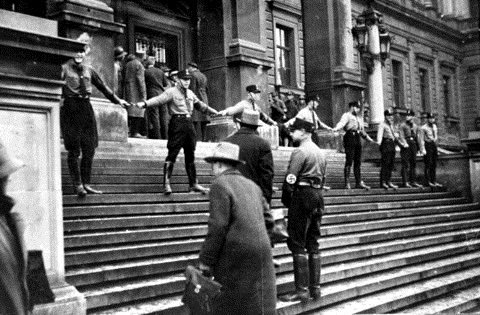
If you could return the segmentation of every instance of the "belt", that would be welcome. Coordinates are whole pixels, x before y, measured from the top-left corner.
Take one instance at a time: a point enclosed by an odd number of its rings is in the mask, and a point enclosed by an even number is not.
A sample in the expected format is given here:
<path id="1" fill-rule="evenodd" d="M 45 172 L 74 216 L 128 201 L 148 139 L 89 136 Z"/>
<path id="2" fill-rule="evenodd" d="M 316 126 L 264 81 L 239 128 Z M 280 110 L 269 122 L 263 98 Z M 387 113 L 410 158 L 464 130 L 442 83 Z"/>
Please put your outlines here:
<path id="1" fill-rule="evenodd" d="M 355 135 L 355 134 L 359 134 L 361 133 L 357 130 L 347 130 L 346 133 L 349 134 L 349 133 Z"/>
<path id="2" fill-rule="evenodd" d="M 323 187 L 323 185 L 321 184 L 314 184 L 310 182 L 306 181 L 301 181 L 296 184 L 296 185 L 302 187 L 309 187 L 317 189 L 322 189 Z"/>
<path id="3" fill-rule="evenodd" d="M 390 141 L 394 142 L 396 140 L 389 138 L 382 138 L 382 141 Z"/>
<path id="4" fill-rule="evenodd" d="M 190 118 L 192 117 L 188 114 L 172 114 L 172 116 L 171 114 L 172 118 Z"/>
<path id="5" fill-rule="evenodd" d="M 414 140 L 414 137 L 407 137 L 408 140 Z"/>
<path id="6" fill-rule="evenodd" d="M 81 99 L 89 99 L 90 97 L 90 95 L 73 95 L 69 96 L 66 96 L 66 98 L 72 98 L 76 99 L 74 98 Z"/>

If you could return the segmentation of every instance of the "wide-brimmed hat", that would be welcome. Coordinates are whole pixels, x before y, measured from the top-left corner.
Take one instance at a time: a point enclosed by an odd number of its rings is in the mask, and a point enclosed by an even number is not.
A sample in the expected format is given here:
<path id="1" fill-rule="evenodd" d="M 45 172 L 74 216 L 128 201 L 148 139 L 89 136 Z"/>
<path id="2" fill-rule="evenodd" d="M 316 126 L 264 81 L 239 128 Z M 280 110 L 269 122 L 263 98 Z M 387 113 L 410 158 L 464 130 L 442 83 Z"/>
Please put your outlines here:
<path id="1" fill-rule="evenodd" d="M 0 142 L 0 178 L 3 178 L 9 175 L 10 175 L 25 165 L 23 162 L 9 155 L 5 146 Z"/>
<path id="2" fill-rule="evenodd" d="M 246 87 L 246 91 L 250 93 L 250 92 L 253 93 L 261 93 L 261 90 L 256 86 L 258 85 L 249 85 Z"/>
<path id="3" fill-rule="evenodd" d="M 237 122 L 242 123 L 247 125 L 256 126 L 260 126 L 259 120 L 260 116 L 259 112 L 255 110 L 249 109 L 245 109 L 242 113 L 241 117 L 240 119 L 236 118 Z"/>
<path id="4" fill-rule="evenodd" d="M 227 142 L 219 142 L 213 150 L 212 156 L 205 157 L 205 161 L 209 163 L 222 162 L 226 162 L 235 165 L 246 162 L 239 160 L 239 155 L 240 147 L 235 144 Z"/>
<path id="5" fill-rule="evenodd" d="M 315 129 L 315 128 L 314 124 L 305 120 L 298 118 L 296 118 L 294 122 L 289 128 L 291 131 L 303 129 L 304 130 L 307 132 L 312 133 Z"/>

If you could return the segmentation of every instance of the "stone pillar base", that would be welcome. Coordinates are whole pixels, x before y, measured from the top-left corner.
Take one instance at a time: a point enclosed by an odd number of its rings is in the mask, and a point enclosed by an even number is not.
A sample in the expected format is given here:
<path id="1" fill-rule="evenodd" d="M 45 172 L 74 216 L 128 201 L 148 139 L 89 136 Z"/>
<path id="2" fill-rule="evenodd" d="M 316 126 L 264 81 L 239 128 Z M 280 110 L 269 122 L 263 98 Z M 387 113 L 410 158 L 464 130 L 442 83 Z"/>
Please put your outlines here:
<path id="1" fill-rule="evenodd" d="M 86 301 L 83 295 L 78 292 L 76 288 L 66 283 L 62 286 L 51 289 L 55 295 L 55 301 L 52 303 L 35 305 L 32 315 L 45 315 L 60 314 L 77 315 L 81 315 L 86 314 Z"/>

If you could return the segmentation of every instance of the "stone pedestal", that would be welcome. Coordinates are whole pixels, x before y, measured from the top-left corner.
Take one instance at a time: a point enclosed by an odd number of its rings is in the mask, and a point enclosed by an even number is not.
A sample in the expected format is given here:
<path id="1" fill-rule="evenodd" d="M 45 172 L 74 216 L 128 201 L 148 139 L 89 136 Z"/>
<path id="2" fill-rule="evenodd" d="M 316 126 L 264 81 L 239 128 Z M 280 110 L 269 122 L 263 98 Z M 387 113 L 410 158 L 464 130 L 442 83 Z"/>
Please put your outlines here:
<path id="1" fill-rule="evenodd" d="M 470 132 L 468 139 L 463 139 L 460 141 L 468 147 L 469 160 L 470 178 L 471 192 L 473 200 L 480 203 L 480 132 Z"/>
<path id="2" fill-rule="evenodd" d="M 7 192 L 17 201 L 13 211 L 20 213 L 25 222 L 25 236 L 27 250 L 41 250 L 49 283 L 55 296 L 55 302 L 35 306 L 33 314 L 84 314 L 86 309 L 85 299 L 76 289 L 65 282 L 63 231 L 63 217 L 61 183 L 59 108 L 62 81 L 60 81 L 61 68 L 60 64 L 73 56 L 74 52 L 80 50 L 83 45 L 74 41 L 58 38 L 56 32 L 56 22 L 11 12 L 1 12 L 7 15 L 9 19 L 0 18 L 0 136 L 10 154 L 24 161 L 27 166 L 12 175 Z M 20 31 L 16 22 L 18 18 L 22 21 Z M 41 28 L 41 32 L 34 31 Z"/>

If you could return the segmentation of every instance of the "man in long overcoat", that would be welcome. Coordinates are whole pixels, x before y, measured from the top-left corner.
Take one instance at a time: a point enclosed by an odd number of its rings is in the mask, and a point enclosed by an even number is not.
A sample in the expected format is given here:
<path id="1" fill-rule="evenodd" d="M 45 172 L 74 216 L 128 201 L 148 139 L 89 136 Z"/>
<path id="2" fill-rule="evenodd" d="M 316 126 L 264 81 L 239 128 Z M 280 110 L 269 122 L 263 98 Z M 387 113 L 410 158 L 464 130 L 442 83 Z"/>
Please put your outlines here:
<path id="1" fill-rule="evenodd" d="M 148 56 L 145 71 L 145 79 L 147 99 L 149 99 L 159 95 L 165 91 L 168 86 L 167 78 L 164 72 L 159 68 L 155 66 L 155 61 L 154 56 Z M 147 118 L 147 130 L 148 138 L 153 139 L 167 139 L 167 127 L 165 121 L 164 116 L 168 114 L 168 108 L 161 106 L 163 107 L 154 107 L 146 110 Z"/>
<path id="2" fill-rule="evenodd" d="M 272 260 L 272 255 L 267 230 L 273 227 L 273 221 L 266 227 L 264 219 L 264 212 L 269 210 L 267 203 L 259 187 L 241 174 L 235 166 L 242 162 L 239 159 L 239 146 L 226 142 L 220 142 L 214 150 L 211 156 L 204 158 L 207 162 L 211 163 L 215 178 L 211 186 L 208 228 L 208 232 L 200 254 L 200 269 L 206 272 L 210 272 L 223 287 L 222 292 L 213 305 L 213 314 L 276 314 L 276 296 L 275 275 Z"/>
<path id="3" fill-rule="evenodd" d="M 209 104 L 208 100 L 207 91 L 207 78 L 199 69 L 197 64 L 191 61 L 188 65 L 188 69 L 192 76 L 190 88 L 197 96 L 203 103 Z M 197 141 L 206 141 L 206 126 L 210 120 L 208 115 L 194 109 L 192 115 L 192 120 L 194 124 L 196 132 L 196 137 Z"/>
<path id="4" fill-rule="evenodd" d="M 147 100 L 146 92 L 145 75 L 145 69 L 139 57 L 141 56 L 132 55 L 127 56 L 124 72 L 124 99 L 128 102 L 133 104 Z M 134 106 L 128 107 L 128 115 L 130 131 L 130 136 L 138 138 L 142 137 L 140 133 L 145 129 L 145 109 L 141 109 Z"/>

